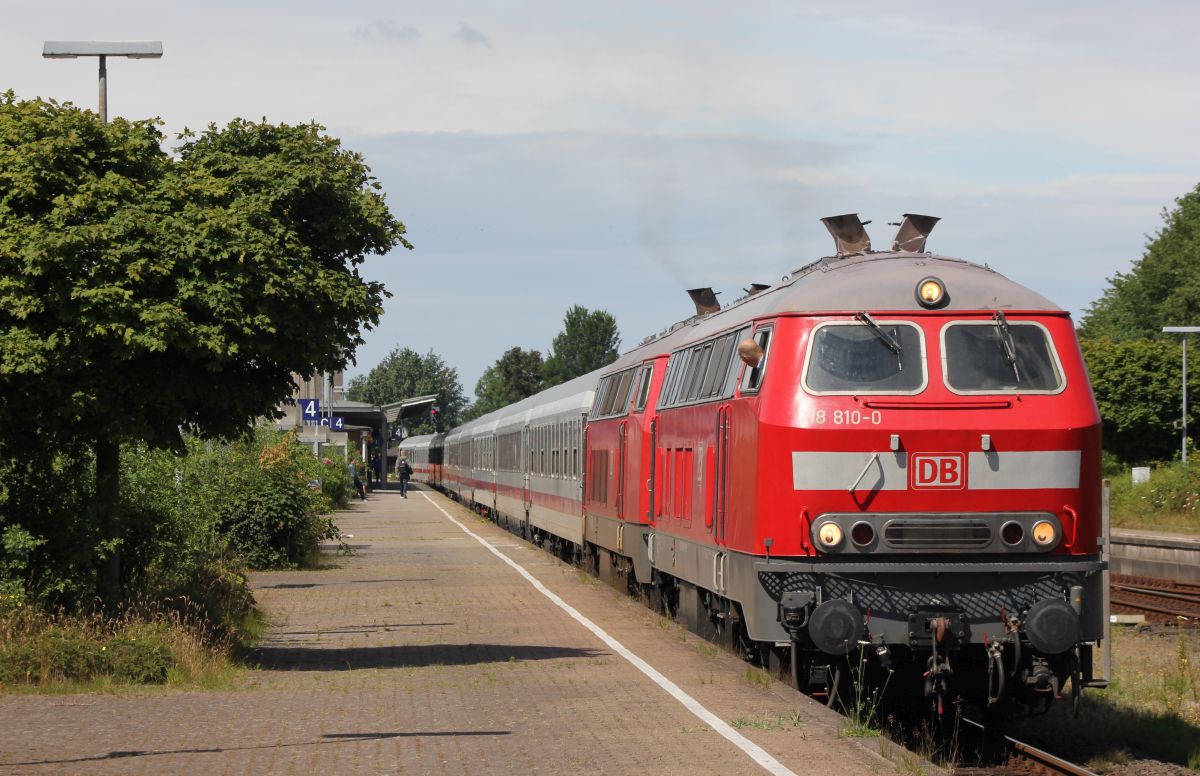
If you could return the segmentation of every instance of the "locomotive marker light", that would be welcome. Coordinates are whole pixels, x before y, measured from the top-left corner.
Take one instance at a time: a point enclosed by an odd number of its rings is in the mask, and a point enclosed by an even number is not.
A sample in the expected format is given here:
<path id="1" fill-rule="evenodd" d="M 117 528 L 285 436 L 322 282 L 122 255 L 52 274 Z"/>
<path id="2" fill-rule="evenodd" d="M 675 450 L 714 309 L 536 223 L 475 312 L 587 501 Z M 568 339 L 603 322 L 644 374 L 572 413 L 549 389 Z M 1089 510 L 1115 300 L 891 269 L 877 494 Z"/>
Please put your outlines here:
<path id="1" fill-rule="evenodd" d="M 924 308 L 933 309 L 939 307 L 948 300 L 944 283 L 937 277 L 929 276 L 919 281 L 915 290 L 916 299 Z"/>
<path id="2" fill-rule="evenodd" d="M 111 41 L 44 41 L 43 58 L 54 59 L 71 59 L 83 56 L 96 56 L 99 60 L 99 114 L 103 123 L 107 123 L 107 80 L 106 57 L 117 56 L 135 59 L 162 58 L 162 41 L 115 42 Z"/>
<path id="3" fill-rule="evenodd" d="M 1182 418 L 1181 425 L 1182 432 L 1181 437 L 1181 462 L 1186 463 L 1187 457 L 1187 349 L 1188 339 L 1186 335 L 1192 333 L 1200 333 L 1200 327 L 1188 326 L 1178 326 L 1176 327 L 1163 327 L 1162 332 L 1167 333 L 1180 333 L 1184 334 L 1182 345 L 1182 407 L 1181 414 Z"/>
<path id="4" fill-rule="evenodd" d="M 1035 544 L 1042 548 L 1048 548 L 1057 540 L 1057 531 L 1054 525 L 1050 521 L 1042 520 L 1034 524 L 1031 531 L 1031 535 Z"/>
<path id="5" fill-rule="evenodd" d="M 819 527 L 817 532 L 818 538 L 821 544 L 830 549 L 838 547 L 842 543 L 843 537 L 843 532 L 841 527 L 835 523 L 831 522 L 826 522 Z"/>

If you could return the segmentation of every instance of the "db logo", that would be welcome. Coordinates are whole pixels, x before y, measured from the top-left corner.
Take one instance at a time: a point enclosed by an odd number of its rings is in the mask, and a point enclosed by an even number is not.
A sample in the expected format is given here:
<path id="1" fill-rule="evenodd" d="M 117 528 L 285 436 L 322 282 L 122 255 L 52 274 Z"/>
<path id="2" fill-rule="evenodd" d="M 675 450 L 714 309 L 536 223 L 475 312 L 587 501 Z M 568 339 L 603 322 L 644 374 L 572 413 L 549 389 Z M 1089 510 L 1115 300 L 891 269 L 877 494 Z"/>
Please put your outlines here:
<path id="1" fill-rule="evenodd" d="M 943 454 L 913 454 L 911 462 L 910 485 L 916 489 L 961 489 L 965 487 L 965 455 L 961 453 L 945 453 Z"/>

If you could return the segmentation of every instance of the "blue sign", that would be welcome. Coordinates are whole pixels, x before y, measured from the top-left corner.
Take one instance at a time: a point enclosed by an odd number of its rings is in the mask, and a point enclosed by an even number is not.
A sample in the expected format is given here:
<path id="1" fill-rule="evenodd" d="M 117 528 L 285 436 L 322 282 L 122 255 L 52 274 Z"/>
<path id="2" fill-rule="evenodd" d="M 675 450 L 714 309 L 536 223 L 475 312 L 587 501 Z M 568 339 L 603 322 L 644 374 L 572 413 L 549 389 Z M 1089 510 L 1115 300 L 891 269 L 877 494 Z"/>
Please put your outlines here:
<path id="1" fill-rule="evenodd" d="M 339 432 L 345 429 L 344 417 L 340 416 L 334 416 L 330 418 L 321 418 L 319 422 L 321 426 L 327 427 Z"/>
<path id="2" fill-rule="evenodd" d="M 318 423 L 320 418 L 319 399 L 300 399 L 298 403 L 300 408 L 300 412 L 301 418 L 304 423 Z"/>

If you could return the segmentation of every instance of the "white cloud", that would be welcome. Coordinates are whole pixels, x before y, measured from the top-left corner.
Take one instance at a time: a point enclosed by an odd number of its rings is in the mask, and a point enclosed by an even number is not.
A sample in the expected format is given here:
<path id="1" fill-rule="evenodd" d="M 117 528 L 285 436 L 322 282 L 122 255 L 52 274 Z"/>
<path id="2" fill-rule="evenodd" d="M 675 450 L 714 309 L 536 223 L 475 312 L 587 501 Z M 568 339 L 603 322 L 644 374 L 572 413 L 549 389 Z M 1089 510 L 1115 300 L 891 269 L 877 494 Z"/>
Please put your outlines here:
<path id="1" fill-rule="evenodd" d="M 81 2 L 25 5 L 7 14 L 0 32 L 0 71 L 20 96 L 50 95 L 91 107 L 97 98 L 95 62 L 41 60 L 43 39 L 162 39 L 163 60 L 109 62 L 109 105 L 114 116 L 163 115 L 168 133 L 243 116 L 298 122 L 316 119 L 368 156 L 418 249 L 370 261 L 367 268 L 399 293 L 359 360 L 367 368 L 402 338 L 440 350 L 466 383 L 509 346 L 546 348 L 569 304 L 605 307 L 616 315 L 628 344 L 689 312 L 682 287 L 714 284 L 732 298 L 747 283 L 769 281 L 830 249 L 819 216 L 862 212 L 880 245 L 891 236 L 884 223 L 907 211 L 944 216 L 930 242 L 933 249 L 985 262 L 1075 311 L 1097 297 L 1107 277 L 1128 266 L 1160 223 L 1159 211 L 1200 181 L 1200 101 L 1192 99 L 1200 68 L 1193 51 L 1200 6 L 1163 0 L 1147 8 L 1118 2 L 969 4 L 947 0 L 912 7 L 867 0 L 850 9 L 821 3 L 528 0 L 520 10 L 467 0 L 406 7 L 401 21 L 383 0 L 211 3 L 202 7 L 119 0 L 100 5 Z M 462 307 L 444 329 L 399 324 L 428 311 L 432 299 Z M 485 314 L 504 293 L 521 296 L 521 314 Z"/>

